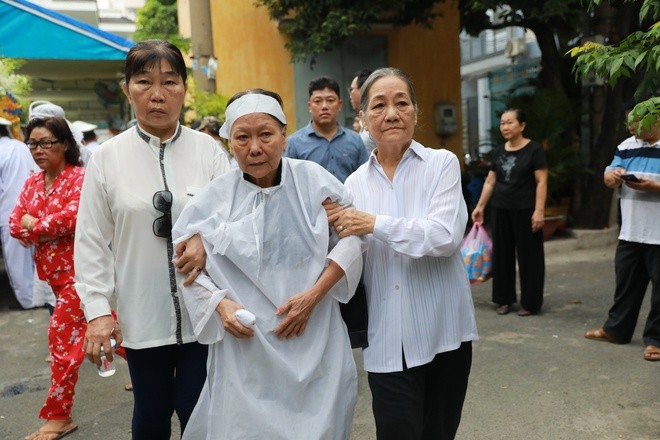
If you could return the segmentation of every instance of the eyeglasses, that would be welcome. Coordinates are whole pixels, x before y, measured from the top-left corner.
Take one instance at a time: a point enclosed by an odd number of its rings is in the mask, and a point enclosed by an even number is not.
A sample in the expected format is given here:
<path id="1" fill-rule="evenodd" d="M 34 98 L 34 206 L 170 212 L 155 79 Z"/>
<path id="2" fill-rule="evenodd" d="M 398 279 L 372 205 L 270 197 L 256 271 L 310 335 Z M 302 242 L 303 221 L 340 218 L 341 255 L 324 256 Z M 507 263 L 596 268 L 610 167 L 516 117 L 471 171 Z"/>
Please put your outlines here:
<path id="1" fill-rule="evenodd" d="M 41 147 L 43 149 L 48 149 L 52 148 L 53 145 L 60 142 L 60 140 L 41 140 L 39 141 L 29 140 L 25 142 L 27 146 L 30 150 L 34 150 L 38 147 Z"/>
<path id="2" fill-rule="evenodd" d="M 154 235 L 163 238 L 168 238 L 171 234 L 172 227 L 171 210 L 173 200 L 172 193 L 166 189 L 155 193 L 153 197 L 153 204 L 154 208 L 163 214 L 163 215 L 155 219 L 152 226 Z"/>

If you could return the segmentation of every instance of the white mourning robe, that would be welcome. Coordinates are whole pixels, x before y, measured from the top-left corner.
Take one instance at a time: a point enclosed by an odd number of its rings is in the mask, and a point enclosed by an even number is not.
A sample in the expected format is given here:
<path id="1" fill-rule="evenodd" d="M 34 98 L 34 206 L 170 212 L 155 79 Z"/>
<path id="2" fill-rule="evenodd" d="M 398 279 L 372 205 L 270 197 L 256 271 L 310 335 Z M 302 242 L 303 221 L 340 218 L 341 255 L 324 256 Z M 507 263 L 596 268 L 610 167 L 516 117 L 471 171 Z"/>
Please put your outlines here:
<path id="1" fill-rule="evenodd" d="M 341 183 L 323 168 L 312 162 L 282 158 L 281 184 L 263 189 L 245 180 L 238 168 L 210 182 L 184 209 L 173 230 L 173 236 L 179 240 L 200 232 L 207 254 L 207 272 L 218 289 L 211 291 L 203 287 L 201 281 L 183 289 L 183 296 L 199 342 L 209 345 L 208 376 L 199 400 L 183 435 L 183 439 L 280 439 L 285 440 L 348 439 L 357 393 L 357 375 L 347 332 L 340 314 L 338 301 L 347 302 L 353 294 L 361 274 L 363 239 L 356 237 L 341 238 L 328 255 L 329 229 L 327 217 L 321 203 L 328 197 L 344 205 L 351 204 L 351 199 Z M 283 319 L 274 313 L 289 297 L 312 286 L 324 269 L 328 258 L 340 265 L 346 274 L 314 309 L 303 335 L 282 341 L 272 332 Z M 225 295 L 256 315 L 255 335 L 248 339 L 238 339 L 224 331 L 220 317 L 214 308 Z"/>

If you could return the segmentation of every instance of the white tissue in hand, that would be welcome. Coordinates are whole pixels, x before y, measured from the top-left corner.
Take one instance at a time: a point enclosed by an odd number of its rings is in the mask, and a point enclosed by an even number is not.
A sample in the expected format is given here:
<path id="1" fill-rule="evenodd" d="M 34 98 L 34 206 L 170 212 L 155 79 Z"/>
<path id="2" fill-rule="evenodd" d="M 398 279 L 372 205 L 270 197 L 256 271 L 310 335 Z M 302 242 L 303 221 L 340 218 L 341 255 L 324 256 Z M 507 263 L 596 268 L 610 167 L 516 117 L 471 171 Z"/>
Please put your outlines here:
<path id="1" fill-rule="evenodd" d="M 255 315 L 247 310 L 243 309 L 242 309 L 235 311 L 235 315 L 238 321 L 242 324 L 247 327 L 251 327 L 255 325 L 256 319 Z"/>

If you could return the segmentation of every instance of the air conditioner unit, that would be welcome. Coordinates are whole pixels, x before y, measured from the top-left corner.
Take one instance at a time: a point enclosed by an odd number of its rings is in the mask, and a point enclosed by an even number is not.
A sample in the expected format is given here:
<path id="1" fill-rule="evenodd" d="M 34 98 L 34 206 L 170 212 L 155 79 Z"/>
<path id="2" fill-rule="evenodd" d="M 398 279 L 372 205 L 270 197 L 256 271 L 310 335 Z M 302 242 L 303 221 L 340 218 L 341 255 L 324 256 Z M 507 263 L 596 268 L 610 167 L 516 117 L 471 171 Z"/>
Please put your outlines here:
<path id="1" fill-rule="evenodd" d="M 522 38 L 512 38 L 507 41 L 504 51 L 504 55 L 509 58 L 512 58 L 523 55 L 527 52 L 527 46 L 525 40 Z"/>

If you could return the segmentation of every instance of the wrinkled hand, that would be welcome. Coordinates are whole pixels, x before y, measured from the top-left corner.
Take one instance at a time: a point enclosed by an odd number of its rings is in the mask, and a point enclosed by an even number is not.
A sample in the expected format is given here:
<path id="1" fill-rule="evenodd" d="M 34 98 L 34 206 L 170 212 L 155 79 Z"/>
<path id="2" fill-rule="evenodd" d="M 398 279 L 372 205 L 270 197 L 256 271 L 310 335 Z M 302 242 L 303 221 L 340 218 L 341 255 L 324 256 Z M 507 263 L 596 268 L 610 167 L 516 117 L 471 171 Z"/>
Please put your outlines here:
<path id="1" fill-rule="evenodd" d="M 175 250 L 176 251 L 177 259 L 175 263 L 179 272 L 187 275 L 186 279 L 183 282 L 184 287 L 192 284 L 199 274 L 206 266 L 206 253 L 201 238 L 197 233 L 187 240 L 178 244 Z"/>
<path id="2" fill-rule="evenodd" d="M 113 362 L 113 352 L 110 340 L 111 335 L 116 341 L 116 347 L 120 346 L 123 340 L 122 332 L 117 321 L 110 315 L 106 315 L 95 318 L 88 322 L 83 348 L 88 359 L 99 367 L 101 366 L 100 352 L 102 346 L 108 361 Z"/>
<path id="3" fill-rule="evenodd" d="M 244 326 L 235 316 L 236 311 L 245 308 L 240 304 L 235 302 L 227 298 L 223 298 L 216 308 L 216 310 L 220 316 L 223 323 L 223 328 L 235 337 L 240 339 L 249 338 L 255 335 L 252 328 Z"/>
<path id="4" fill-rule="evenodd" d="M 333 224 L 340 212 L 344 209 L 339 203 L 335 202 L 328 198 L 322 203 L 322 205 L 326 211 L 328 218 L 329 224 Z"/>
<path id="5" fill-rule="evenodd" d="M 340 211 L 331 215 L 329 218 L 332 218 L 333 224 L 341 239 L 352 235 L 361 236 L 373 233 L 376 220 L 376 216 L 366 212 L 356 210 L 355 208 L 345 208 Z"/>
<path id="6" fill-rule="evenodd" d="M 277 316 L 286 315 L 280 324 L 274 329 L 274 333 L 283 339 L 287 339 L 291 337 L 302 335 L 306 328 L 307 324 L 316 304 L 320 301 L 321 297 L 316 293 L 311 290 L 292 295 L 286 302 L 275 311 Z"/>

